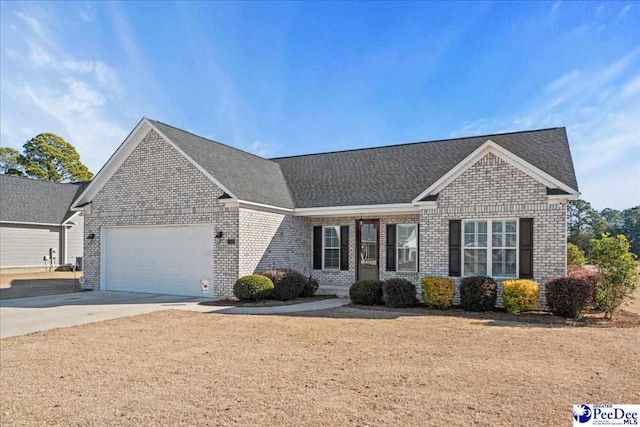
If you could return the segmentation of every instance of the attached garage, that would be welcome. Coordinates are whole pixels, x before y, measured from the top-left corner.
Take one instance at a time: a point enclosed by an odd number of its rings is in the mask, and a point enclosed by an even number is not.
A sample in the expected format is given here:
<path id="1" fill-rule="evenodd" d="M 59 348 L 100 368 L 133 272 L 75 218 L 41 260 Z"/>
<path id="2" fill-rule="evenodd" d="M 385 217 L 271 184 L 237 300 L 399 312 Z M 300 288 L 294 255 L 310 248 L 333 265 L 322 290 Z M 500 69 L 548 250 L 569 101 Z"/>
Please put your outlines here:
<path id="1" fill-rule="evenodd" d="M 206 279 L 211 283 L 213 272 L 214 230 L 213 225 L 178 225 L 173 226 L 107 227 L 102 227 L 101 250 L 101 266 L 102 286 L 103 290 L 195 296 L 201 296 L 201 282 Z"/>

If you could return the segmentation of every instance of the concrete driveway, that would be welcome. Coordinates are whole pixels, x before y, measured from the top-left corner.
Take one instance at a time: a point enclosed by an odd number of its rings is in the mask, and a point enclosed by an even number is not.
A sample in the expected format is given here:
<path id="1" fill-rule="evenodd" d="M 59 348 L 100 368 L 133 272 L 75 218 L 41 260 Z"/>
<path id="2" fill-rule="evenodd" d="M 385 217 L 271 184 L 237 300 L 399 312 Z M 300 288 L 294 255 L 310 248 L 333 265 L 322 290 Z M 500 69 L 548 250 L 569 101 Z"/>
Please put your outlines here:
<path id="1" fill-rule="evenodd" d="M 4 338 L 57 328 L 65 327 L 170 309 L 174 309 L 223 314 L 254 314 L 259 315 L 280 314 L 336 308 L 349 303 L 349 299 L 333 298 L 291 305 L 270 307 L 239 307 L 198 305 L 202 298 L 164 295 L 105 291 L 95 292 L 85 292 L 15 299 L 0 300 L 0 338 Z"/>
<path id="2" fill-rule="evenodd" d="M 154 311 L 170 309 L 184 309 L 207 312 L 213 311 L 216 307 L 198 305 L 199 298 L 162 295 L 119 292 L 90 292 L 85 292 L 4 300 L 0 301 L 0 338 L 4 338 L 57 328 L 77 325 L 128 316 L 149 313 Z"/>
<path id="3" fill-rule="evenodd" d="M 23 298 L 56 294 L 71 293 L 79 288 L 78 279 L 83 276 L 81 272 L 64 272 L 54 271 L 51 272 L 11 273 L 0 273 L 0 300 L 19 298 Z"/>

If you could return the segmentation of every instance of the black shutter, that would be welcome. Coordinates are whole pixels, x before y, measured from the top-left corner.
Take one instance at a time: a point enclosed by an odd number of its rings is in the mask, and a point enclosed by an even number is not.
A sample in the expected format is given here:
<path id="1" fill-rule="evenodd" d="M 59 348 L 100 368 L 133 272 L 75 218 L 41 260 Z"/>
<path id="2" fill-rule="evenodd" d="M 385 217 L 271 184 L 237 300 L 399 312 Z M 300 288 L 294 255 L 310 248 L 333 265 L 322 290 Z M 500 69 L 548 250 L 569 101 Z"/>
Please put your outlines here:
<path id="1" fill-rule="evenodd" d="M 519 277 L 525 279 L 533 279 L 533 218 L 521 218 L 519 222 L 520 229 L 519 244 Z"/>
<path id="2" fill-rule="evenodd" d="M 322 246 L 323 248 L 322 241 L 322 226 L 313 226 L 313 268 L 317 270 L 322 269 Z"/>
<path id="3" fill-rule="evenodd" d="M 416 235 L 417 240 L 417 244 L 416 263 L 416 271 L 419 272 L 420 270 L 420 263 L 419 265 L 420 259 L 420 224 L 417 224 L 417 237 Z"/>
<path id="4" fill-rule="evenodd" d="M 341 226 L 340 229 L 340 270 L 349 270 L 349 226 Z"/>
<path id="5" fill-rule="evenodd" d="M 387 224 L 386 243 L 386 250 L 387 254 L 386 258 L 386 271 L 396 271 L 396 224 Z"/>
<path id="6" fill-rule="evenodd" d="M 462 239 L 461 234 L 461 220 L 449 220 L 449 276 L 461 276 L 461 243 Z"/>

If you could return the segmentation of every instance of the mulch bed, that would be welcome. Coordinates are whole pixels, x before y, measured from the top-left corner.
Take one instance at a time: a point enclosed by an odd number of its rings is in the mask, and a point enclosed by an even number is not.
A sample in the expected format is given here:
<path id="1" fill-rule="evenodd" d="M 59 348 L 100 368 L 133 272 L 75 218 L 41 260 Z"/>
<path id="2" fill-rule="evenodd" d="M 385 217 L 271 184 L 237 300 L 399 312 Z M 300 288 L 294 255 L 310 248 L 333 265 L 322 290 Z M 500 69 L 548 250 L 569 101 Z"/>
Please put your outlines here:
<path id="1" fill-rule="evenodd" d="M 351 304 L 346 306 L 363 310 L 383 311 L 418 316 L 446 316 L 498 321 L 537 324 L 546 324 L 552 326 L 566 326 L 600 328 L 635 328 L 640 327 L 640 315 L 621 309 L 614 314 L 613 320 L 605 320 L 603 311 L 593 309 L 585 312 L 581 319 L 566 319 L 554 315 L 549 312 L 540 310 L 534 310 L 516 314 L 508 313 L 504 311 L 480 312 L 472 312 L 456 307 L 446 310 L 430 309 L 423 304 L 409 308 L 395 308 L 383 306 L 367 306 Z"/>
<path id="2" fill-rule="evenodd" d="M 229 299 L 213 301 L 204 301 L 199 303 L 199 305 L 212 306 L 224 306 L 247 307 L 270 307 L 291 305 L 327 299 L 336 298 L 336 295 L 318 295 L 311 297 L 301 297 L 286 301 L 270 300 L 265 300 L 253 302 L 244 302 Z"/>

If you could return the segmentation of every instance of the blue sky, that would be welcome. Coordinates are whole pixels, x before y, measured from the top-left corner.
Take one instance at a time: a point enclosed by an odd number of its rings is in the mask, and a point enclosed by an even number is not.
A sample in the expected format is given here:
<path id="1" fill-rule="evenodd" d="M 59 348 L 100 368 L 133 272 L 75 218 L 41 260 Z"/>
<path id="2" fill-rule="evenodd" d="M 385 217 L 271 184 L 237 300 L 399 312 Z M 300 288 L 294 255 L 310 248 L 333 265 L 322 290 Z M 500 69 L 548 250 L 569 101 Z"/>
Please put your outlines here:
<path id="1" fill-rule="evenodd" d="M 303 3 L 123 2 L 0 2 L 0 145 L 18 148 L 39 132 L 55 132 L 74 144 L 91 170 L 96 173 L 143 115 L 264 156 L 288 155 L 566 125 L 582 194 L 597 208 L 624 208 L 640 204 L 640 3 L 631 2 L 555 2 Z"/>

